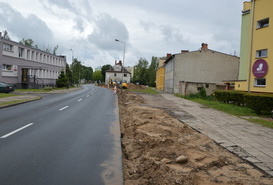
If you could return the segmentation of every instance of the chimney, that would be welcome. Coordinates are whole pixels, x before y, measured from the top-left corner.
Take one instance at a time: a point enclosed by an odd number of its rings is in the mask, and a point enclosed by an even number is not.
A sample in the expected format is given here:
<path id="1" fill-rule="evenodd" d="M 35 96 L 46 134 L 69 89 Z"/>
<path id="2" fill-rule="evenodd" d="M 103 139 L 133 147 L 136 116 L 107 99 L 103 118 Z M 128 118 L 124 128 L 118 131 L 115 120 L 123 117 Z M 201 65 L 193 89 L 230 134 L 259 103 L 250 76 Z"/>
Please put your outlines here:
<path id="1" fill-rule="evenodd" d="M 201 47 L 202 45 L 201 50 L 207 50 L 208 48 L 208 44 L 206 43 L 202 43 L 201 45 Z"/>
<path id="2" fill-rule="evenodd" d="M 171 53 L 167 53 L 167 58 L 171 57 L 172 54 Z"/>
<path id="3" fill-rule="evenodd" d="M 189 52 L 189 50 L 181 50 L 181 53 L 185 53 Z"/>

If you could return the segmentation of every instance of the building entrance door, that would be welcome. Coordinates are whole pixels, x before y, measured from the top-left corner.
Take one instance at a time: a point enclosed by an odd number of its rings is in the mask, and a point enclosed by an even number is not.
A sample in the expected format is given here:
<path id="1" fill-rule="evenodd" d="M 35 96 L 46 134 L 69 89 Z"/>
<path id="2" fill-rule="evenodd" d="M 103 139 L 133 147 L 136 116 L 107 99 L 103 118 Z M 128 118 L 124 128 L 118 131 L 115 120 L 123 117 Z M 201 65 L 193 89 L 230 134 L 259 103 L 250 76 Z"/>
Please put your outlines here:
<path id="1" fill-rule="evenodd" d="M 27 83 L 28 81 L 28 69 L 22 69 L 22 83 Z"/>

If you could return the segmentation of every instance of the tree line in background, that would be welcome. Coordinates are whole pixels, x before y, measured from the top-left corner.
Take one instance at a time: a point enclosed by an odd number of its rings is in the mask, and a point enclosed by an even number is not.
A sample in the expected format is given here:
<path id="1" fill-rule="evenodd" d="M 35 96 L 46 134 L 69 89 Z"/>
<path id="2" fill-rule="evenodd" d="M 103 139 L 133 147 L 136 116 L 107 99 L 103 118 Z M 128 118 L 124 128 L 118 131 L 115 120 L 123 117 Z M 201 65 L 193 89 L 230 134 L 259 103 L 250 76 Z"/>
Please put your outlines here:
<path id="1" fill-rule="evenodd" d="M 105 77 L 106 71 L 112 68 L 113 67 L 109 64 L 102 66 L 101 70 L 100 70 L 93 72 L 93 70 L 91 67 L 87 67 L 82 65 L 81 62 L 76 59 L 74 59 L 73 63 L 69 66 L 67 63 L 66 72 L 62 72 L 56 82 L 58 87 L 63 87 L 68 85 L 79 84 L 81 80 L 85 79 L 84 80 L 84 82 L 93 82 L 104 83 L 105 81 Z M 135 66 L 134 67 L 134 72 L 133 76 L 131 80 L 132 83 L 136 83 L 142 85 L 147 85 L 153 87 L 157 86 L 156 85 L 156 71 L 158 67 L 158 61 L 157 63 L 158 58 L 153 56 L 151 60 L 150 65 L 149 63 L 146 59 L 140 58 L 137 65 Z"/>
<path id="2" fill-rule="evenodd" d="M 66 71 L 62 71 L 57 80 L 56 81 L 57 87 L 67 87 L 72 86 L 75 84 L 80 84 L 82 79 L 86 83 L 94 82 L 95 81 L 100 83 L 104 83 L 105 79 L 105 74 L 107 70 L 111 69 L 112 66 L 109 64 L 102 66 L 101 70 L 93 72 L 92 67 L 87 67 L 83 65 L 80 60 L 74 59 L 71 65 L 66 64 Z M 137 83 L 141 85 L 146 85 L 154 87 L 156 86 L 156 69 L 158 68 L 158 64 L 157 60 L 158 58 L 153 56 L 149 66 L 149 63 L 146 59 L 142 58 L 139 59 L 138 64 L 134 68 L 134 72 L 133 76 L 131 80 L 132 83 Z M 37 45 L 34 45 L 34 41 L 31 39 L 23 39 L 19 43 L 23 44 L 27 46 L 32 47 L 39 49 Z M 43 51 L 56 55 L 57 49 L 58 49 L 58 45 L 53 48 L 52 52 L 50 47 L 48 47 Z M 3 32 L 2 38 L 7 40 L 11 40 L 7 31 L 5 29 Z"/>

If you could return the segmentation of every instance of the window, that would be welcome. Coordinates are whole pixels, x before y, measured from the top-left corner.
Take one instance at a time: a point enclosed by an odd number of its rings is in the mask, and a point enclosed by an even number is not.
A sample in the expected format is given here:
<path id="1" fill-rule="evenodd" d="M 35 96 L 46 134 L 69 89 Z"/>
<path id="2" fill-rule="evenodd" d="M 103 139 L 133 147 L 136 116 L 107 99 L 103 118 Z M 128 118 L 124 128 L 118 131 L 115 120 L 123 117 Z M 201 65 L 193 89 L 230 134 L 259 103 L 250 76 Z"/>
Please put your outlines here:
<path id="1" fill-rule="evenodd" d="M 127 74 L 124 74 L 124 77 L 127 77 Z"/>
<path id="2" fill-rule="evenodd" d="M 264 50 L 257 50 L 256 53 L 256 57 L 259 58 L 267 57 L 268 50 L 266 49 L 262 49 Z"/>
<path id="3" fill-rule="evenodd" d="M 3 68 L 2 69 L 7 71 L 11 71 L 12 69 L 12 65 L 3 64 Z"/>
<path id="4" fill-rule="evenodd" d="M 19 47 L 18 50 L 19 57 L 23 57 L 23 55 L 24 49 Z"/>
<path id="5" fill-rule="evenodd" d="M 4 43 L 3 46 L 3 50 L 10 51 L 12 51 L 12 45 Z"/>
<path id="6" fill-rule="evenodd" d="M 114 75 L 115 76 L 117 76 L 115 72 Z"/>
<path id="7" fill-rule="evenodd" d="M 257 22 L 257 28 L 262 28 L 270 26 L 269 25 L 269 18 L 264 19 Z"/>
<path id="8" fill-rule="evenodd" d="M 266 86 L 266 79 L 264 78 L 256 78 L 255 81 L 255 86 Z"/>

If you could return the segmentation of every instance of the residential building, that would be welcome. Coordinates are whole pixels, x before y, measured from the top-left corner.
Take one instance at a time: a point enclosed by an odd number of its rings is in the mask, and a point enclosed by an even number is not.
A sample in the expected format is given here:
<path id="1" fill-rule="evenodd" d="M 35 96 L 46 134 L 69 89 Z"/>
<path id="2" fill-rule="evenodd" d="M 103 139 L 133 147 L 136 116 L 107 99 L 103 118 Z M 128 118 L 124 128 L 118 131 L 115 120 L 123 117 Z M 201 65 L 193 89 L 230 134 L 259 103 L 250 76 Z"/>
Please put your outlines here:
<path id="1" fill-rule="evenodd" d="M 56 80 L 61 72 L 65 70 L 66 64 L 66 56 L 57 56 L 47 52 L 42 51 L 38 49 L 31 47 L 9 40 L 3 39 L 0 31 L 0 81 L 15 85 L 15 88 L 37 88 L 47 86 L 56 86 Z"/>
<path id="2" fill-rule="evenodd" d="M 114 82 L 118 83 L 116 84 L 120 84 L 123 83 L 121 82 L 130 83 L 131 75 L 129 71 L 122 65 L 122 61 L 116 62 L 118 61 L 115 61 L 115 65 L 110 69 L 106 71 L 105 78 L 105 84 L 110 84 Z"/>
<path id="3" fill-rule="evenodd" d="M 158 67 L 156 71 L 156 88 L 159 90 L 164 90 L 165 73 L 165 68 L 164 64 L 165 65 L 164 63 L 166 60 L 168 56 L 169 58 L 171 55 L 172 54 L 167 54 L 167 57 L 162 57 L 158 59 Z"/>
<path id="4" fill-rule="evenodd" d="M 235 81 L 235 90 L 252 92 L 256 92 L 273 93 L 273 72 L 270 67 L 273 67 L 273 43 L 271 39 L 273 32 L 273 26 L 271 25 L 271 21 L 273 18 L 273 0 L 252 0 L 244 3 L 242 14 L 241 39 L 240 65 L 239 76 L 239 80 Z"/>
<path id="5" fill-rule="evenodd" d="M 205 88 L 208 95 L 210 94 L 220 86 L 224 86 L 223 80 L 238 79 L 239 61 L 239 57 L 231 55 L 226 54 L 212 50 L 208 49 L 208 44 L 202 43 L 202 49 L 195 51 L 182 50 L 181 53 L 171 55 L 165 62 L 165 76 L 164 91 L 171 93 L 179 93 L 183 95 L 194 94 L 198 92 L 201 88 Z"/>

